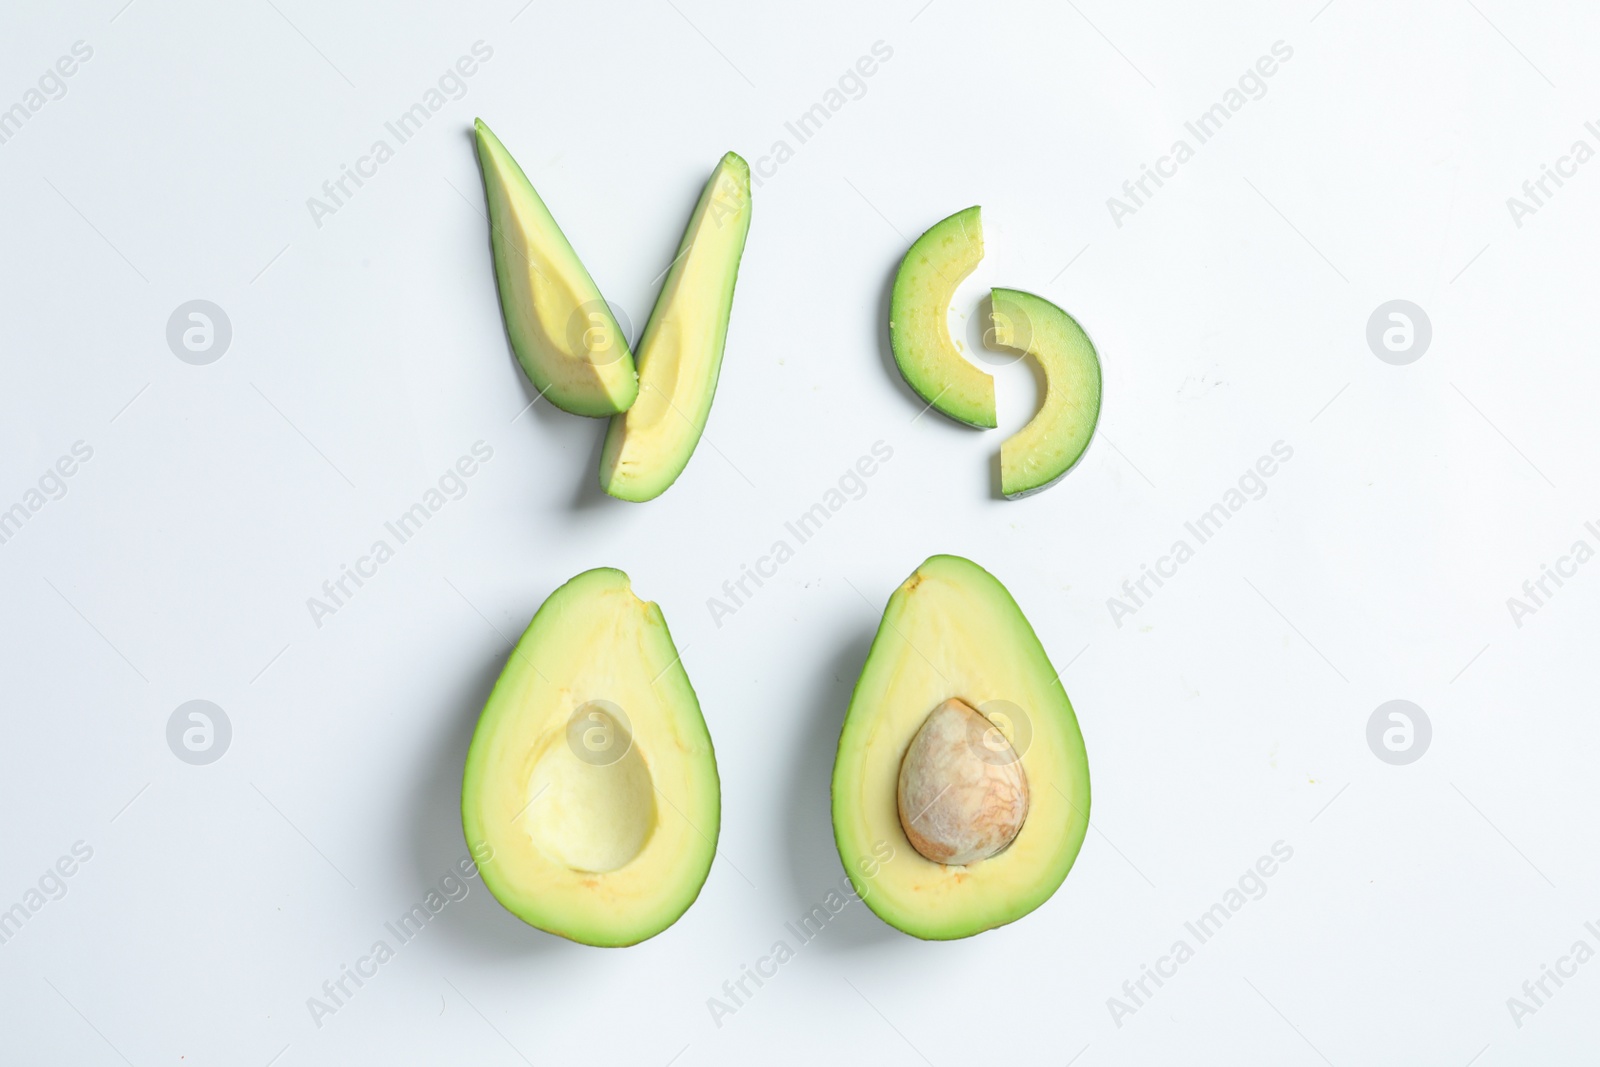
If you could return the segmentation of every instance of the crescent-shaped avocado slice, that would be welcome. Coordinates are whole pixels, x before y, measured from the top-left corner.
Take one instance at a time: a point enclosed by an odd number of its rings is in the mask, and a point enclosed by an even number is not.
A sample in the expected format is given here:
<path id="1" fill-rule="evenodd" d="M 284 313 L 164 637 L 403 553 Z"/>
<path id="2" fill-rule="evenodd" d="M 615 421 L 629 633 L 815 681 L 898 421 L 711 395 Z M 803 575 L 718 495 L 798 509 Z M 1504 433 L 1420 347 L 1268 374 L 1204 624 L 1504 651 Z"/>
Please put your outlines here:
<path id="1" fill-rule="evenodd" d="M 718 382 L 739 266 L 750 223 L 751 197 L 749 167 L 741 157 L 731 151 L 723 157 L 705 187 L 690 220 L 638 346 L 639 398 L 625 414 L 612 418 L 601 454 L 600 483 L 607 494 L 629 501 L 648 501 L 668 489 L 687 465 L 703 433 Z"/>
<path id="2" fill-rule="evenodd" d="M 674 923 L 692 904 L 709 874 L 719 830 L 720 790 L 714 750 L 697 700 L 659 607 L 636 598 L 623 571 L 602 567 L 575 576 L 545 600 L 513 651 L 481 714 L 465 761 L 461 805 L 464 834 L 487 887 L 510 912 L 535 927 L 592 946 L 625 946 L 653 937 Z"/>
<path id="3" fill-rule="evenodd" d="M 922 939 L 945 940 L 966 937 L 1019 919 L 1044 903 L 1067 877 L 1089 826 L 1090 792 L 1087 756 L 1073 708 L 1037 636 L 1010 594 L 995 577 L 965 558 L 940 554 L 925 561 L 892 595 L 853 694 L 839 741 L 832 782 L 832 813 L 837 850 L 860 898 L 887 923 Z M 939 862 L 960 855 L 965 862 Z"/>
<path id="4" fill-rule="evenodd" d="M 995 428 L 996 420 L 993 378 L 963 357 L 949 332 L 947 315 L 957 286 L 984 257 L 980 209 L 976 205 L 945 218 L 928 229 L 908 250 L 897 272 L 891 296 L 889 331 L 892 352 L 901 375 L 926 403 L 951 418 L 978 428 Z"/>
<path id="5" fill-rule="evenodd" d="M 477 148 L 485 185 L 496 278 L 507 332 L 519 364 L 540 393 L 565 412 L 602 418 L 629 409 L 638 393 L 637 375 L 626 337 L 594 282 L 519 165 L 481 119 L 475 123 Z"/>
<path id="6" fill-rule="evenodd" d="M 1100 363 L 1095 347 L 1076 320 L 1051 302 L 1027 292 L 995 287 L 991 292 L 993 330 L 985 334 L 987 345 L 998 350 L 1025 353 L 1039 363 L 1045 378 L 1045 398 L 1039 411 L 1021 430 L 1003 442 L 1001 450 L 1001 486 L 1003 495 L 1012 500 L 1046 489 L 1066 474 L 1082 456 L 1092 438 L 1100 412 L 1102 381 Z"/>

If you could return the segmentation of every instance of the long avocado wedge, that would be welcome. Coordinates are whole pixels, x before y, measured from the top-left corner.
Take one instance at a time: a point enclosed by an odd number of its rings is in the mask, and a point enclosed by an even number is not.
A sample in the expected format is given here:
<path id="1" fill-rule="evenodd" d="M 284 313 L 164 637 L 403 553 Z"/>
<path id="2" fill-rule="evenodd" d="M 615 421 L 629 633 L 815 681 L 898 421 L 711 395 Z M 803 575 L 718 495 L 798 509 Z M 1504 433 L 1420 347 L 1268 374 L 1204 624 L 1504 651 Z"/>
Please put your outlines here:
<path id="1" fill-rule="evenodd" d="M 603 447 L 599 475 L 602 488 L 613 497 L 638 502 L 654 499 L 671 486 L 687 465 L 703 433 L 718 382 L 739 265 L 750 223 L 751 197 L 749 167 L 741 157 L 729 151 L 714 170 L 697 203 L 638 346 L 639 396 L 627 413 L 612 418 Z"/>
<path id="2" fill-rule="evenodd" d="M 496 278 L 507 332 L 520 365 L 539 392 L 564 412 L 602 418 L 629 409 L 638 394 L 637 376 L 627 340 L 599 290 L 526 175 L 482 119 L 475 122 L 477 150 L 484 177 Z"/>

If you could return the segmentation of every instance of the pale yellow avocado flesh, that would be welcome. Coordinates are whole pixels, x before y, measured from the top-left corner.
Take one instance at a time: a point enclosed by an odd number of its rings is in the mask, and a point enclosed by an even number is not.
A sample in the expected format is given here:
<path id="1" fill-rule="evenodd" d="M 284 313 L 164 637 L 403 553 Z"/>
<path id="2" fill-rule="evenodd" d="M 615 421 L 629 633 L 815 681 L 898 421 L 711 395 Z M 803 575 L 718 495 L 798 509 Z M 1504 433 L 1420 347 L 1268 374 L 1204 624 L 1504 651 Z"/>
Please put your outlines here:
<path id="1" fill-rule="evenodd" d="M 518 361 L 539 392 L 559 408 L 575 414 L 599 417 L 626 410 L 637 396 L 638 382 L 627 339 L 593 280 L 520 166 L 482 120 L 476 122 L 477 147 L 484 178 L 496 277 L 506 329 Z"/>
<path id="2" fill-rule="evenodd" d="M 725 154 L 703 190 L 638 346 L 639 396 L 629 411 L 611 420 L 599 465 L 601 486 L 610 495 L 630 501 L 646 501 L 662 494 L 686 467 L 702 435 L 712 405 L 724 351 L 738 269 L 750 223 L 751 202 L 749 170 L 744 160 L 732 152 Z"/>
<path id="3" fill-rule="evenodd" d="M 974 563 L 956 556 L 933 556 L 893 593 L 851 701 L 841 735 L 833 776 L 832 803 L 836 843 L 845 868 L 862 899 L 886 922 L 917 937 L 939 940 L 966 937 L 1020 918 L 1047 900 L 1067 877 L 1089 826 L 1090 795 L 1087 758 L 1075 714 L 1039 640 L 1003 584 Z M 1018 753 L 1032 798 L 1020 830 L 1004 851 L 966 866 L 948 866 L 922 857 L 904 835 L 896 800 L 904 754 L 931 712 L 953 697 L 984 713 Z"/>
<path id="4" fill-rule="evenodd" d="M 686 911 L 702 887 L 714 857 L 720 817 L 720 789 L 714 753 L 698 704 L 658 606 L 635 597 L 623 572 L 603 567 L 580 574 L 549 596 L 514 649 L 480 717 L 466 761 L 462 792 L 463 828 L 489 889 L 508 910 L 532 925 L 583 943 L 606 946 L 630 945 L 665 930 Z"/>

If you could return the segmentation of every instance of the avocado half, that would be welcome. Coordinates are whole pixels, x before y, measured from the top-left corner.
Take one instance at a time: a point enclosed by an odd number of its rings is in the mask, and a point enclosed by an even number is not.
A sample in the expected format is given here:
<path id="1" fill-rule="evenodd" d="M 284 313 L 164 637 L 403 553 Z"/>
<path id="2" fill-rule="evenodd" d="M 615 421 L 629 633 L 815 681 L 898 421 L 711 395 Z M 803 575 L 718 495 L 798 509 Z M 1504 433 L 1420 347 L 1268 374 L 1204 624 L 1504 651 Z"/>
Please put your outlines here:
<path id="1" fill-rule="evenodd" d="M 484 180 L 496 278 L 507 332 L 519 364 L 540 393 L 565 412 L 602 418 L 629 409 L 638 393 L 638 381 L 627 339 L 591 277 L 520 166 L 480 118 L 475 123 L 477 149 Z"/>
<path id="2" fill-rule="evenodd" d="M 851 699 L 840 737 L 832 781 L 832 815 L 837 850 L 858 894 L 886 923 L 922 939 L 945 940 L 967 937 L 1019 919 L 1044 903 L 1066 879 L 1089 827 L 1090 793 L 1088 762 L 1076 716 L 1049 658 L 1019 607 L 1002 584 L 977 564 L 958 556 L 936 555 L 925 561 L 892 595 Z M 996 853 L 964 864 L 937 862 L 921 850 L 934 850 L 926 840 L 974 829 L 941 824 L 951 801 L 987 776 L 1002 797 L 1008 818 L 1017 814 L 1015 785 L 1024 782 L 1020 807 L 1026 818 Z M 943 741 L 948 783 L 915 811 L 905 805 L 912 764 Z M 947 710 L 957 704 L 976 726 L 949 734 Z"/>
<path id="3" fill-rule="evenodd" d="M 987 347 L 1026 354 L 1037 362 L 1045 377 L 1045 397 L 1039 411 L 1022 429 L 1002 443 L 1001 453 L 1001 483 L 1003 495 L 1012 500 L 1047 488 L 1073 468 L 1088 447 L 1098 420 L 1101 398 L 1101 367 L 1095 347 L 1076 320 L 1054 304 L 1036 295 L 1012 289 L 991 289 L 992 330 L 985 333 Z"/>
<path id="4" fill-rule="evenodd" d="M 616 498 L 639 502 L 654 499 L 670 487 L 687 465 L 703 433 L 718 382 L 740 262 L 750 224 L 751 196 L 749 167 L 741 157 L 729 151 L 714 170 L 694 210 L 638 346 L 639 396 L 631 408 L 611 420 L 603 447 L 599 475 L 603 490 Z"/>
<path id="5" fill-rule="evenodd" d="M 950 216 L 933 225 L 909 248 L 897 271 L 891 297 L 889 331 L 892 354 L 903 378 L 927 404 L 953 419 L 981 429 L 997 426 L 993 378 L 963 357 L 949 331 L 947 315 L 956 289 L 984 257 L 980 207 L 973 206 Z"/>
<path id="6" fill-rule="evenodd" d="M 698 703 L 659 607 L 635 597 L 625 573 L 601 567 L 575 576 L 546 599 L 517 643 L 481 714 L 466 758 L 461 804 L 465 836 L 490 891 L 512 913 L 534 927 L 592 946 L 626 946 L 654 936 L 673 924 L 695 901 L 713 862 L 720 821 L 720 786 L 713 747 Z"/>

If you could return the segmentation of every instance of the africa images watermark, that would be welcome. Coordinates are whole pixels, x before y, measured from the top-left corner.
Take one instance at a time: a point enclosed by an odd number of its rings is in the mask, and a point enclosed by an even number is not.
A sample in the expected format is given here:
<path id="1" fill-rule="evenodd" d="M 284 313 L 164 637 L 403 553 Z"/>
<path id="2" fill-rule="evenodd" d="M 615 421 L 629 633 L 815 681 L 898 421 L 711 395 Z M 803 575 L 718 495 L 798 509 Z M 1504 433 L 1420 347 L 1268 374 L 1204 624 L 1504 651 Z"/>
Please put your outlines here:
<path id="1" fill-rule="evenodd" d="M 62 55 L 38 77 L 34 86 L 24 90 L 18 102 L 0 111 L 0 144 L 5 144 L 18 135 L 26 123 L 50 102 L 60 100 L 68 94 L 68 80 L 95 55 L 93 47 L 83 40 L 77 40 L 70 47 L 69 54 Z"/>
<path id="2" fill-rule="evenodd" d="M 1565 585 L 1565 581 L 1577 576 L 1579 567 L 1595 557 L 1597 551 L 1587 538 L 1579 537 L 1570 547 L 1567 553 L 1556 558 L 1553 566 L 1541 563 L 1540 574 L 1535 578 L 1526 579 L 1522 586 L 1522 597 L 1514 596 L 1508 597 L 1506 603 L 1511 618 L 1517 629 L 1522 629 L 1526 617 L 1537 613 Z M 1584 531 L 1600 545 L 1600 527 L 1592 521 L 1584 523 Z"/>
<path id="3" fill-rule="evenodd" d="M 836 888 L 831 889 L 798 920 L 785 922 L 784 929 L 797 943 L 793 947 L 785 937 L 777 939 L 767 953 L 750 964 L 741 964 L 738 977 L 724 981 L 721 988 L 722 997 L 708 996 L 706 1003 L 712 1021 L 719 1030 L 724 1024 L 724 1018 L 737 1014 L 768 981 L 776 977 L 782 965 L 794 958 L 800 948 L 816 939 L 832 920 L 852 904 L 870 894 L 870 883 L 896 855 L 895 847 L 885 840 L 874 842 L 872 856 L 862 857 L 858 862 L 859 881 L 868 889 L 862 893 L 848 874 L 840 877 Z"/>
<path id="4" fill-rule="evenodd" d="M 752 179 L 756 187 L 775 176 L 779 168 L 795 156 L 797 147 L 810 141 L 832 117 L 842 111 L 849 102 L 862 100 L 868 89 L 867 81 L 894 56 L 894 49 L 881 39 L 871 45 L 870 53 L 861 56 L 839 76 L 834 86 L 827 89 L 818 100 L 795 119 L 784 123 L 784 130 L 795 140 L 792 146 L 786 138 L 775 139 L 766 154 L 756 158 L 752 165 Z"/>
<path id="5" fill-rule="evenodd" d="M 307 597 L 306 605 L 316 629 L 322 628 L 325 619 L 338 613 L 366 583 L 379 573 L 379 568 L 395 556 L 397 548 L 411 541 L 428 521 L 442 511 L 449 502 L 461 500 L 469 492 L 469 480 L 493 458 L 494 449 L 480 439 L 438 478 L 435 486 L 430 486 L 418 500 L 394 519 L 384 523 L 385 532 L 394 540 L 393 546 L 384 536 L 376 539 L 365 554 L 357 558 L 353 564 L 341 564 L 339 574 L 323 582 L 320 596 Z"/>
<path id="6" fill-rule="evenodd" d="M 1294 449 L 1280 439 L 1237 479 L 1236 486 L 1225 491 L 1220 500 L 1191 521 L 1185 522 L 1184 527 L 1195 543 L 1181 537 L 1175 540 L 1168 553 L 1158 558 L 1153 566 L 1141 564 L 1141 573 L 1137 578 L 1124 580 L 1121 588 L 1123 597 L 1113 596 L 1105 601 L 1113 623 L 1120 630 L 1124 619 L 1137 613 L 1168 580 L 1177 575 L 1179 567 L 1194 557 L 1198 547 L 1210 541 L 1230 519 L 1252 501 L 1263 499 L 1269 491 L 1268 481 L 1294 456 Z"/>
<path id="7" fill-rule="evenodd" d="M 1236 86 L 1228 88 L 1219 100 L 1193 120 L 1185 122 L 1184 128 L 1194 143 L 1184 137 L 1176 138 L 1166 154 L 1158 157 L 1153 165 L 1141 163 L 1141 175 L 1123 182 L 1122 188 L 1123 198 L 1112 196 L 1105 202 L 1112 220 L 1120 230 L 1125 218 L 1135 214 L 1151 200 L 1167 179 L 1176 177 L 1179 167 L 1193 158 L 1198 147 L 1213 139 L 1230 120 L 1252 100 L 1258 101 L 1268 94 L 1268 80 L 1294 56 L 1294 49 L 1282 39 L 1271 44 L 1270 53 L 1263 55 L 1237 79 Z"/>
<path id="8" fill-rule="evenodd" d="M 1527 1016 L 1535 1015 L 1565 984 L 1566 980 L 1576 977 L 1578 969 L 1596 956 L 1596 949 L 1585 939 L 1579 938 L 1570 947 L 1568 952 L 1556 958 L 1554 966 L 1541 963 L 1539 977 L 1524 981 L 1520 991 L 1522 996 L 1507 997 L 1506 1006 L 1516 1029 L 1521 1029 Z M 1584 926 L 1585 932 L 1600 943 L 1600 924 L 1588 920 Z"/>
<path id="9" fill-rule="evenodd" d="M 486 844 L 479 844 L 443 873 L 435 886 L 429 887 L 422 901 L 415 903 L 395 921 L 384 922 L 384 928 L 395 941 L 393 947 L 386 938 L 377 938 L 366 954 L 357 958 L 353 966 L 342 963 L 338 975 L 321 983 L 321 996 L 313 995 L 306 998 L 306 1007 L 317 1030 L 322 1028 L 326 1017 L 337 1014 L 367 982 L 378 975 L 380 967 L 393 959 L 400 948 L 409 943 L 451 903 L 458 903 L 470 894 L 470 881 L 478 877 L 480 865 L 493 859 L 493 848 Z"/>
<path id="10" fill-rule="evenodd" d="M 778 573 L 778 568 L 796 556 L 797 548 L 812 539 L 825 523 L 852 501 L 860 500 L 868 492 L 868 482 L 894 455 L 893 447 L 880 439 L 839 476 L 836 485 L 826 490 L 821 499 L 783 527 L 794 541 L 792 546 L 787 538 L 779 538 L 770 547 L 767 554 L 758 557 L 753 565 L 741 563 L 739 575 L 722 583 L 722 597 L 714 596 L 707 598 L 706 605 L 716 628 L 720 630 L 724 618 L 736 614 L 754 595 L 751 583 L 758 589 Z"/>
<path id="11" fill-rule="evenodd" d="M 94 855 L 94 849 L 81 839 L 71 844 L 70 855 L 63 854 L 39 876 L 36 886 L 27 888 L 20 900 L 4 910 L 0 910 L 0 946 L 12 940 L 31 919 L 49 903 L 60 900 L 67 895 L 69 888 L 67 880 L 78 872 L 82 864 L 86 864 Z"/>
<path id="12" fill-rule="evenodd" d="M 1115 995 L 1107 998 L 1107 1008 L 1116 1027 L 1120 1030 L 1124 1020 L 1146 1006 L 1167 980 L 1176 976 L 1180 967 L 1196 956 L 1196 947 L 1210 941 L 1248 902 L 1262 899 L 1268 893 L 1268 881 L 1293 857 L 1294 849 L 1282 839 L 1271 844 L 1270 855 L 1261 855 L 1216 902 L 1196 919 L 1184 923 L 1184 930 L 1195 940 L 1192 946 L 1184 936 L 1176 939 L 1167 953 L 1157 958 L 1154 965 L 1141 964 L 1139 977 L 1125 981 L 1122 986 L 1122 998 Z"/>
<path id="13" fill-rule="evenodd" d="M 1572 143 L 1567 153 L 1557 158 L 1553 164 L 1542 163 L 1539 175 L 1524 181 L 1521 188 L 1522 197 L 1512 196 L 1507 198 L 1506 205 L 1512 222 L 1517 229 L 1522 228 L 1527 218 L 1537 213 L 1565 184 L 1565 179 L 1576 177 L 1579 167 L 1596 157 L 1596 149 L 1585 139 L 1579 138 Z M 1600 144 L 1600 127 L 1592 119 L 1584 124 L 1584 130 Z"/>
<path id="14" fill-rule="evenodd" d="M 307 197 L 306 205 L 316 229 L 322 228 L 324 218 L 338 213 L 368 181 L 376 177 L 381 166 L 395 157 L 398 148 L 412 139 L 436 113 L 443 109 L 448 101 L 462 99 L 468 91 L 468 80 L 495 54 L 492 47 L 481 39 L 470 46 L 470 55 L 462 55 L 438 77 L 436 84 L 427 88 L 418 100 L 383 126 L 389 137 L 378 137 L 353 164 L 341 164 L 339 174 L 322 183 L 321 196 Z"/>
<path id="15" fill-rule="evenodd" d="M 70 489 L 67 480 L 77 473 L 81 464 L 87 463 L 94 455 L 94 449 L 82 439 L 72 445 L 68 453 L 61 456 L 41 474 L 35 485 L 24 491 L 18 501 L 0 511 L 0 544 L 9 543 L 30 519 L 50 502 L 64 498 Z"/>

